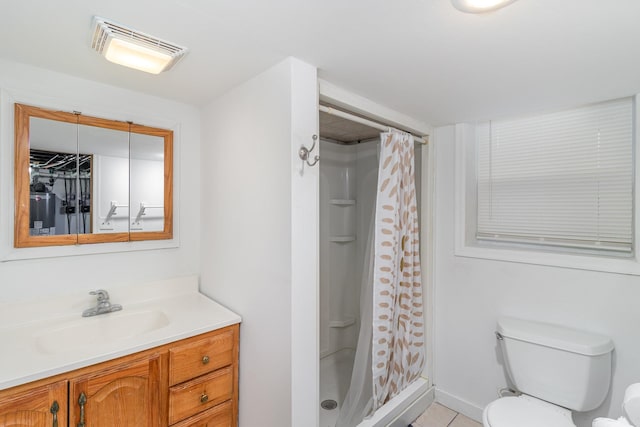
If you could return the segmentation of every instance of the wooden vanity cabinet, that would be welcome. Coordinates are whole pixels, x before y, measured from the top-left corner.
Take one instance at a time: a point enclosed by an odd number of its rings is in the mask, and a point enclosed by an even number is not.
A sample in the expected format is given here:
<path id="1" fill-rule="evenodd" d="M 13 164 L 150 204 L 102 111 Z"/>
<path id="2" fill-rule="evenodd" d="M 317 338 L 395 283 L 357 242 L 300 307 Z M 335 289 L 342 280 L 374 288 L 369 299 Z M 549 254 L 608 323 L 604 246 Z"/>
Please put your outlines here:
<path id="1" fill-rule="evenodd" d="M 237 427 L 238 399 L 238 350 L 239 324 L 227 327 L 137 353 L 27 384 L 0 391 L 0 427 L 65 427 L 69 426 L 98 427 L 132 426 L 139 427 Z M 55 420 L 51 409 L 55 401 L 58 405 Z"/>
<path id="2" fill-rule="evenodd" d="M 52 383 L 18 388 L 18 391 L 7 396 L 0 395 L 0 427 L 67 427 L 67 382 L 63 380 Z"/>

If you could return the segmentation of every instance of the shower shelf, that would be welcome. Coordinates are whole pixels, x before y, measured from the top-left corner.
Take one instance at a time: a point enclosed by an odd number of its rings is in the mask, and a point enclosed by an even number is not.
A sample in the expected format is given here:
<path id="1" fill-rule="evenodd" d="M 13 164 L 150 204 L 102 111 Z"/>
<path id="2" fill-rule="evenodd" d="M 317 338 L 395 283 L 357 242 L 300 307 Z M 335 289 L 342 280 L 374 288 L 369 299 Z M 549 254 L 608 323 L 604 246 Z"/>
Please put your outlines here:
<path id="1" fill-rule="evenodd" d="M 349 206 L 357 204 L 355 199 L 331 199 L 329 204 L 340 206 Z"/>
<path id="2" fill-rule="evenodd" d="M 346 318 L 342 320 L 332 321 L 329 322 L 329 327 L 334 328 L 344 328 L 352 325 L 355 324 L 355 318 L 351 317 L 346 317 Z"/>
<path id="3" fill-rule="evenodd" d="M 344 236 L 331 236 L 329 240 L 331 241 L 329 242 L 344 243 L 351 242 L 356 240 L 356 236 L 354 235 L 348 235 Z"/>

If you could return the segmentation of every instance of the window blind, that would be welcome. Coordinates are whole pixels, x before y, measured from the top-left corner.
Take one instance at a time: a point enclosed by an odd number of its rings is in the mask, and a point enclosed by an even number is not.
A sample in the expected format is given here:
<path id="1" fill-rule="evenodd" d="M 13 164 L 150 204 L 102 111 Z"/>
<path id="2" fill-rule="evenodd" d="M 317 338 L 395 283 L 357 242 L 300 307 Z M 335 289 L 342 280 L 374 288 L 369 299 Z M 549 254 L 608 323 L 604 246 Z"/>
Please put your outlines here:
<path id="1" fill-rule="evenodd" d="M 524 118 L 494 121 L 479 125 L 477 135 L 477 239 L 488 240 L 624 252 L 631 252 L 633 244 L 633 98 L 624 98 L 565 111 Z"/>

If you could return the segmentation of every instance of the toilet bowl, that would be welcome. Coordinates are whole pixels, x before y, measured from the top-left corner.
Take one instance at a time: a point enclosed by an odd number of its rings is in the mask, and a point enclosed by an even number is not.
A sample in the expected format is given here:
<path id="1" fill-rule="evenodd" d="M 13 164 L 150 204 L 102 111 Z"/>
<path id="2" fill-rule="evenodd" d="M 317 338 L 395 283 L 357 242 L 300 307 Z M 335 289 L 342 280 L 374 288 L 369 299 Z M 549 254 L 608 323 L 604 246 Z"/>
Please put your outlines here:
<path id="1" fill-rule="evenodd" d="M 499 398 L 486 406 L 483 412 L 483 427 L 575 427 L 569 410 L 548 403 L 530 396 L 524 395 Z"/>
<path id="2" fill-rule="evenodd" d="M 503 354 L 507 375 L 520 395 L 499 398 L 486 406 L 483 412 L 483 427 L 575 427 L 571 411 L 590 411 L 601 405 L 608 392 L 611 375 L 611 358 L 613 344 L 609 337 L 554 325 L 511 318 L 500 318 L 497 325 L 496 335 Z"/>

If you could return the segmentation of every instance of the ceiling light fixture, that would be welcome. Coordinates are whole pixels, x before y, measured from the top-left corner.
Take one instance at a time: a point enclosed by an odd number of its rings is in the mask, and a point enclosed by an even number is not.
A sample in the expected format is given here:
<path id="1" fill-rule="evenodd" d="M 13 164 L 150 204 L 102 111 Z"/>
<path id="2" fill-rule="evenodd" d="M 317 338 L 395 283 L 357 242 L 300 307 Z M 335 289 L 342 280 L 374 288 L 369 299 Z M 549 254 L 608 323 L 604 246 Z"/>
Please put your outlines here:
<path id="1" fill-rule="evenodd" d="M 462 11 L 468 13 L 480 13 L 492 11 L 504 7 L 516 0 L 451 0 L 453 6 Z"/>
<path id="2" fill-rule="evenodd" d="M 112 22 L 96 16 L 94 20 L 94 31 L 92 43 L 92 48 L 104 56 L 108 60 L 117 64 L 154 74 L 158 74 L 171 68 L 183 57 L 188 49 L 155 37 Z"/>

